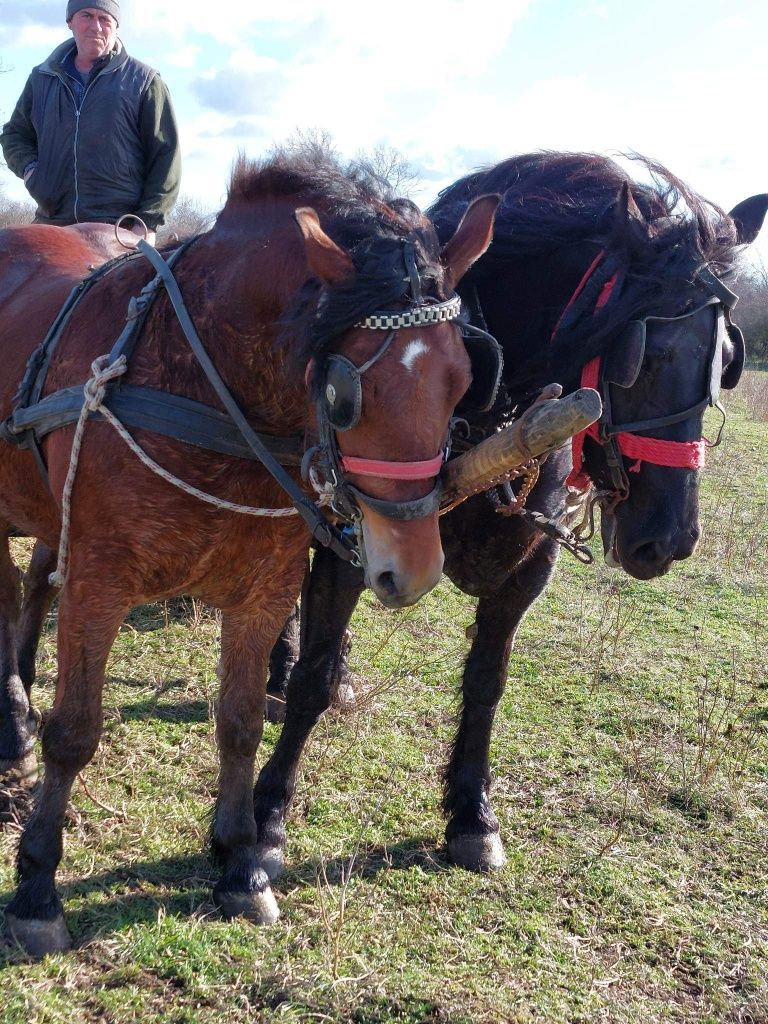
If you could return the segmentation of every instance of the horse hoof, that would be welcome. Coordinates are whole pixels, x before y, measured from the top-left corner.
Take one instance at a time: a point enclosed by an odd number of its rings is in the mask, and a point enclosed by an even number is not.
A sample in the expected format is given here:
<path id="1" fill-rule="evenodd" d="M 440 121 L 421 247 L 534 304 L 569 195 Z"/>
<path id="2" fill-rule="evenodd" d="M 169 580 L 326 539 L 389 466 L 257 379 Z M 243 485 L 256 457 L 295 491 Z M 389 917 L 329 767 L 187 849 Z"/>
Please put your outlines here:
<path id="1" fill-rule="evenodd" d="M 450 860 L 458 866 L 475 872 L 486 873 L 500 869 L 506 864 L 506 857 L 500 837 L 497 833 L 482 835 L 463 835 L 452 838 L 448 843 L 448 851 Z"/>
<path id="2" fill-rule="evenodd" d="M 64 952 L 72 948 L 72 940 L 66 925 L 63 915 L 59 914 L 55 919 L 47 920 L 21 919 L 6 911 L 5 920 L 6 930 L 11 939 L 19 945 L 34 958 L 38 959 L 48 954 Z"/>
<path id="3" fill-rule="evenodd" d="M 338 685 L 334 698 L 334 704 L 337 710 L 344 712 L 350 712 L 354 710 L 356 705 L 356 698 L 354 689 L 351 683 L 347 682 L 343 682 Z"/>
<path id="4" fill-rule="evenodd" d="M 285 721 L 286 709 L 285 698 L 281 696 L 267 693 L 265 715 L 267 722 L 274 724 L 280 724 Z"/>
<path id="5" fill-rule="evenodd" d="M 267 887 L 263 892 L 258 893 L 236 892 L 230 891 L 214 893 L 214 900 L 223 918 L 227 920 L 238 917 L 243 917 L 256 924 L 262 925 L 275 923 L 280 915 L 279 908 L 271 889 Z"/>
<path id="6" fill-rule="evenodd" d="M 278 846 L 258 845 L 256 851 L 256 856 L 260 866 L 266 873 L 270 882 L 276 880 L 283 872 L 285 863 L 283 850 Z"/>
<path id="7" fill-rule="evenodd" d="M 14 761 L 0 760 L 0 822 L 17 821 L 24 816 L 30 807 L 34 790 L 38 780 L 38 765 L 35 751 L 31 750 L 23 758 Z"/>

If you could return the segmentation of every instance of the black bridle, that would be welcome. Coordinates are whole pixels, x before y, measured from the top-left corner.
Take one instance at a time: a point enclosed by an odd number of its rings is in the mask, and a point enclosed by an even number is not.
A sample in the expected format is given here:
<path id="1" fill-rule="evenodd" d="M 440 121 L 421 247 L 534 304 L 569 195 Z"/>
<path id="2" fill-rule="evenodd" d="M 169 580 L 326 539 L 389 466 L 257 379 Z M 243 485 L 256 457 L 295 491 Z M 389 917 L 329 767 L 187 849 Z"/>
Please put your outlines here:
<path id="1" fill-rule="evenodd" d="M 745 352 L 742 331 L 732 322 L 731 312 L 739 298 L 706 267 L 699 275 L 700 288 L 707 296 L 705 300 L 683 314 L 669 317 L 651 316 L 631 321 L 603 357 L 597 357 L 583 368 L 581 385 L 595 387 L 600 393 L 603 404 L 603 415 L 598 423 L 585 433 L 602 446 L 612 486 L 602 499 L 609 511 L 628 497 L 630 486 L 625 466 L 625 457 L 633 459 L 637 468 L 641 462 L 678 468 L 700 469 L 704 463 L 704 448 L 719 444 L 722 427 L 713 443 L 703 440 L 683 442 L 640 436 L 699 417 L 707 407 L 717 408 L 725 421 L 725 413 L 720 401 L 720 387 L 732 388 L 736 386 L 743 370 Z M 703 396 L 687 408 L 658 416 L 623 422 L 614 421 L 614 387 L 629 390 L 636 385 L 645 356 L 648 326 L 676 325 L 704 317 L 712 317 L 706 391 Z M 580 452 L 579 441 L 574 440 L 574 471 L 568 481 L 584 483 L 585 473 L 577 459 Z M 732 361 L 724 374 L 722 364 L 723 345 L 727 335 L 734 348 Z M 690 337 L 695 340 L 696 334 L 692 329 Z"/>
<path id="2" fill-rule="evenodd" d="M 334 354 L 327 357 L 316 406 L 319 444 L 306 452 L 302 467 L 302 477 L 330 494 L 333 511 L 357 530 L 362 517 L 360 501 L 377 513 L 389 519 L 411 520 L 431 515 L 439 508 L 442 486 L 438 473 L 450 450 L 450 429 L 438 456 L 422 463 L 402 463 L 357 459 L 360 467 L 351 471 L 393 479 L 435 479 L 435 484 L 428 494 L 416 499 L 396 501 L 375 498 L 351 484 L 346 475 L 345 459 L 339 448 L 337 435 L 353 428 L 359 422 L 362 411 L 362 376 L 388 352 L 399 329 L 432 325 L 460 318 L 460 299 L 455 295 L 446 301 L 413 303 L 406 311 L 374 313 L 354 326 L 387 332 L 386 337 L 374 354 L 362 366 L 357 366 L 345 357 Z M 370 461 L 371 468 L 367 470 L 363 464 Z"/>

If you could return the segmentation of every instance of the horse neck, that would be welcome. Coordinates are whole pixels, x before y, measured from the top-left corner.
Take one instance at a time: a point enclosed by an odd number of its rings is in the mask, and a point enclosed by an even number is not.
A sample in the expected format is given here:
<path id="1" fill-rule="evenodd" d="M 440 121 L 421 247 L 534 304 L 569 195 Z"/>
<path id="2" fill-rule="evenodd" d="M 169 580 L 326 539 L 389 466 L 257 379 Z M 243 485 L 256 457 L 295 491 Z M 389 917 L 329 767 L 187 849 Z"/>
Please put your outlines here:
<path id="1" fill-rule="evenodd" d="M 213 231 L 196 242 L 181 259 L 175 273 L 192 319 L 217 369 L 253 425 L 277 431 L 303 429 L 307 418 L 308 404 L 302 380 L 291 366 L 290 353 L 276 345 L 278 322 L 292 293 L 304 277 L 303 263 L 296 269 L 295 245 L 286 245 L 283 237 L 272 237 L 266 245 L 263 237 L 245 236 L 237 233 Z M 176 344 L 168 341 L 179 367 L 189 368 L 189 348 L 178 327 L 175 333 Z M 191 372 L 201 390 L 208 393 L 210 386 L 205 380 L 200 367 L 195 366 Z"/>
<path id="2" fill-rule="evenodd" d="M 510 259 L 488 271 L 477 285 L 478 295 L 488 329 L 501 344 L 504 355 L 504 379 L 511 394 L 517 396 L 550 383 L 552 371 L 549 367 L 550 341 L 557 322 L 580 280 L 582 270 L 568 266 L 561 266 L 557 253 L 549 253 Z M 559 380 L 563 385 L 575 384 L 580 370 L 578 353 L 574 353 L 574 365 L 562 371 L 569 378 Z"/>

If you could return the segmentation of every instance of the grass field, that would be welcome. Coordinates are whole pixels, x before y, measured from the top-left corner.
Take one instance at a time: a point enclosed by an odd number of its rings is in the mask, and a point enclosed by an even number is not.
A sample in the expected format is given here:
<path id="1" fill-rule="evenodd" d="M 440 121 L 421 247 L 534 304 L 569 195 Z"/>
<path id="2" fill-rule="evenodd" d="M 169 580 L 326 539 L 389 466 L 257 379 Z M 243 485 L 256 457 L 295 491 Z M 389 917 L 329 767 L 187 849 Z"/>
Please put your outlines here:
<path id="1" fill-rule="evenodd" d="M 308 751 L 289 829 L 288 872 L 274 887 L 284 916 L 265 930 L 215 919 L 209 894 L 215 874 L 203 850 L 216 779 L 213 731 L 217 626 L 213 615 L 188 600 L 138 609 L 121 631 L 110 661 L 104 741 L 75 791 L 59 882 L 77 949 L 34 965 L 10 945 L 0 946 L 0 1018 L 3 1024 L 297 1022 L 464 1024 L 474 1022 L 768 1023 L 768 527 L 768 375 L 753 373 L 733 400 L 725 444 L 710 455 L 703 504 L 704 539 L 698 555 L 655 583 L 641 585 L 600 565 L 587 569 L 564 557 L 555 583 L 522 627 L 493 743 L 494 800 L 510 862 L 502 872 L 483 878 L 448 866 L 443 851 L 439 777 L 453 723 L 471 601 L 446 584 L 414 609 L 393 615 L 364 600 L 354 624 L 358 709 L 323 720 Z M 16 833 L 0 834 L 0 907 L 11 898 Z M 41 655 L 39 707 L 51 704 L 54 675 L 53 621 Z M 260 764 L 272 749 L 279 727 L 267 725 Z"/>

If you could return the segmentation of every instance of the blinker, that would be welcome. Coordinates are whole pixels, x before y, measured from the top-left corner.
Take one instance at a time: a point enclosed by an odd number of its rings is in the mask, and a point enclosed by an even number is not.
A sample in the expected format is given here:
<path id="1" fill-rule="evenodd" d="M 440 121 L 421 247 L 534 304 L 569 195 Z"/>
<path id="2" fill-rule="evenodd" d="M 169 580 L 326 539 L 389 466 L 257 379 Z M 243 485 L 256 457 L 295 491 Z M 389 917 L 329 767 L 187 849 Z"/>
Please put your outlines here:
<path id="1" fill-rule="evenodd" d="M 732 359 L 722 375 L 721 385 L 723 389 L 730 390 L 736 387 L 742 375 L 745 363 L 745 342 L 743 333 L 740 328 L 728 320 L 726 324 L 726 330 L 733 349 Z"/>
<path id="2" fill-rule="evenodd" d="M 471 363 L 472 380 L 471 385 L 458 404 L 457 409 L 458 414 L 477 412 L 486 412 L 491 409 L 496 399 L 501 380 L 503 368 L 503 356 L 501 347 L 494 337 L 471 324 L 465 324 L 463 330 L 463 342 Z"/>
<path id="3" fill-rule="evenodd" d="M 362 384 L 358 368 L 343 356 L 332 355 L 327 358 L 324 393 L 328 421 L 336 431 L 341 432 L 352 429 L 360 420 L 362 405 Z"/>
<path id="4" fill-rule="evenodd" d="M 714 335 L 713 350 L 711 355 L 709 389 L 709 404 L 713 407 L 717 405 L 722 381 L 723 347 L 725 343 L 725 328 L 723 312 L 720 306 L 716 312 L 716 321 Z"/>

